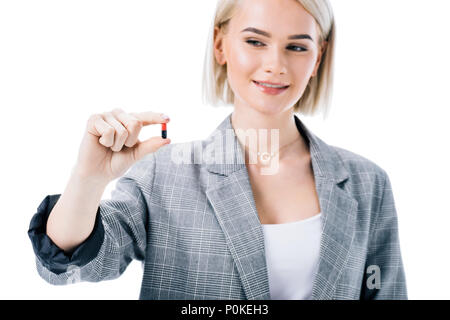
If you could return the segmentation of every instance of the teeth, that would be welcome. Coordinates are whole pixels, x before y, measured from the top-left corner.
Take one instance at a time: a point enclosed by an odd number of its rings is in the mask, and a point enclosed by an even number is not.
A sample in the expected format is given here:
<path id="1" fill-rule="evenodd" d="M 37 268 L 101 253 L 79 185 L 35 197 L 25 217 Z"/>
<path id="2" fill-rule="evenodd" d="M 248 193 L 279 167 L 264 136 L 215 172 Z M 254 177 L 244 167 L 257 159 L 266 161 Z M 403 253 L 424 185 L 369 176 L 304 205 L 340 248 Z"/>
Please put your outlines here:
<path id="1" fill-rule="evenodd" d="M 284 86 L 274 85 L 263 83 L 257 82 L 258 84 L 264 86 L 274 88 L 283 88 L 287 86 Z"/>

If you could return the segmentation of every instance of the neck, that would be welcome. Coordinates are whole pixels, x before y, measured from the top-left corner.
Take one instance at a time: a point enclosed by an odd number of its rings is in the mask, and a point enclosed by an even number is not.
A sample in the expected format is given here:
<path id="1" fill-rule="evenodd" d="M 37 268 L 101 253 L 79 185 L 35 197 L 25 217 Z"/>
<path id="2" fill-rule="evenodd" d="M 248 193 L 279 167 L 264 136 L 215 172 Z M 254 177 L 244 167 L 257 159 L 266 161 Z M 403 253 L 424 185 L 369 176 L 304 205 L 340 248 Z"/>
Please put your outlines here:
<path id="1" fill-rule="evenodd" d="M 266 151 L 270 153 L 274 151 L 277 154 L 279 161 L 292 156 L 297 157 L 301 157 L 306 156 L 309 152 L 305 141 L 299 132 L 295 122 L 294 114 L 292 109 L 276 114 L 263 114 L 251 108 L 239 108 L 235 107 L 231 117 L 232 126 L 241 145 L 245 151 L 246 164 L 250 154 L 255 154 L 260 151 Z M 279 134 L 278 137 L 278 143 L 272 140 L 271 129 L 277 129 Z M 259 129 L 266 129 L 266 132 L 259 131 Z M 250 132 L 255 133 L 255 137 L 251 135 Z M 250 143 L 250 136 L 252 138 Z"/>

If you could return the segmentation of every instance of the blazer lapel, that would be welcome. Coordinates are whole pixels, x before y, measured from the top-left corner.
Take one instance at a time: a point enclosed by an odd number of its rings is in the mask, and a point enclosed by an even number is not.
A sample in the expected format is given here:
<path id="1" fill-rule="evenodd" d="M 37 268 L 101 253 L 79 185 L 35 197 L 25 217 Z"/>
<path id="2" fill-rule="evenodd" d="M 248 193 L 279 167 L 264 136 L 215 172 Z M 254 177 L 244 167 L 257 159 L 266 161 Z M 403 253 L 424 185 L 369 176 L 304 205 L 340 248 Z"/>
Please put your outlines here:
<path id="1" fill-rule="evenodd" d="M 206 165 L 207 170 L 217 176 L 217 182 L 210 186 L 205 193 L 214 210 L 219 223 L 223 231 L 230 251 L 238 271 L 247 300 L 262 299 L 270 299 L 268 276 L 266 266 L 264 243 L 264 237 L 257 212 L 245 163 L 244 154 L 231 125 L 230 115 L 226 118 L 206 141 L 209 149 L 213 145 L 212 155 L 216 161 Z"/>
<path id="2" fill-rule="evenodd" d="M 320 246 L 320 253 L 318 270 L 313 285 L 312 295 L 311 299 L 332 299 L 335 290 L 336 284 L 347 260 L 350 247 L 354 237 L 354 227 L 356 216 L 357 202 L 344 191 L 338 187 L 334 181 L 322 178 L 316 179 L 316 186 L 322 212 L 322 236 Z"/>
<path id="3" fill-rule="evenodd" d="M 220 183 L 213 188 L 207 191 L 207 196 L 216 213 L 217 218 L 226 238 L 227 244 L 237 268 L 243 287 L 246 296 L 248 300 L 261 299 L 270 299 L 268 278 L 266 266 L 264 243 L 264 237 L 255 206 L 250 185 L 245 170 L 239 170 L 222 179 Z"/>
<path id="4" fill-rule="evenodd" d="M 314 280 L 311 299 L 332 299 L 335 291 L 337 282 L 348 258 L 350 247 L 354 238 L 357 209 L 357 202 L 345 187 L 345 183 L 350 176 L 341 159 L 334 149 L 315 135 L 295 116 L 296 125 L 300 132 L 308 141 L 315 181 L 316 189 L 319 199 L 322 215 L 322 233 L 320 247 L 320 252 L 318 270 Z"/>
<path id="5" fill-rule="evenodd" d="M 230 114 L 204 142 L 213 147 L 212 154 L 215 161 L 206 165 L 207 170 L 216 175 L 217 181 L 208 188 L 206 195 L 212 206 L 226 239 L 228 247 L 236 265 L 246 297 L 250 300 L 257 299 L 270 299 L 270 294 L 264 244 L 264 236 L 257 211 L 244 158 L 244 153 L 232 127 Z M 313 284 L 312 299 L 331 299 L 335 289 L 337 281 L 348 257 L 348 251 L 354 236 L 354 226 L 356 217 L 357 203 L 342 187 L 342 183 L 348 178 L 348 174 L 335 151 L 308 130 L 298 117 L 294 115 L 297 127 L 309 145 L 317 192 L 320 203 L 322 215 L 322 232 L 318 270 Z"/>

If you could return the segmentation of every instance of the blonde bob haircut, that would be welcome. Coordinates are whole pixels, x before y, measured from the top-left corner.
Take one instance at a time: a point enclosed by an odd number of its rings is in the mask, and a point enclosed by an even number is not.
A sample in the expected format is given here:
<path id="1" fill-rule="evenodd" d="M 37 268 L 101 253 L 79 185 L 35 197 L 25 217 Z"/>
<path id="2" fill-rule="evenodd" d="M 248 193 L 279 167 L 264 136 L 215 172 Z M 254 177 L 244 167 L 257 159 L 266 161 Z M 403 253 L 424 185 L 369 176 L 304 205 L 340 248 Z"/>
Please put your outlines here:
<path id="1" fill-rule="evenodd" d="M 324 41 L 328 42 L 327 46 L 322 55 L 321 61 L 315 77 L 311 78 L 302 96 L 294 105 L 294 112 L 309 115 L 315 115 L 321 110 L 325 117 L 328 111 L 332 95 L 335 41 L 335 22 L 332 8 L 328 0 L 293 0 L 298 2 L 303 6 L 307 12 L 313 16 L 320 29 L 319 42 L 319 46 Z M 214 19 L 210 29 L 204 62 L 204 66 L 202 90 L 202 100 L 205 104 L 216 106 L 233 104 L 234 99 L 234 95 L 228 83 L 226 64 L 222 65 L 218 64 L 215 58 L 214 51 L 214 27 L 226 28 L 227 24 L 233 15 L 240 0 L 218 0 Z"/>

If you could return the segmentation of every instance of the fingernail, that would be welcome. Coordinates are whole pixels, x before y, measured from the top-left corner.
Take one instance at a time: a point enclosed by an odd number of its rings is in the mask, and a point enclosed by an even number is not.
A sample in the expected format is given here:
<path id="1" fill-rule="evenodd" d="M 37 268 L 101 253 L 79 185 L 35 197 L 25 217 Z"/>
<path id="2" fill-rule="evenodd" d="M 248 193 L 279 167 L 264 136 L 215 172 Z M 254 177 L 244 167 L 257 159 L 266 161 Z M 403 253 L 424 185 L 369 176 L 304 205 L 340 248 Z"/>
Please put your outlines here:
<path id="1" fill-rule="evenodd" d="M 164 114 L 163 114 L 160 116 L 164 119 L 168 120 L 169 118 L 170 117 Z"/>

